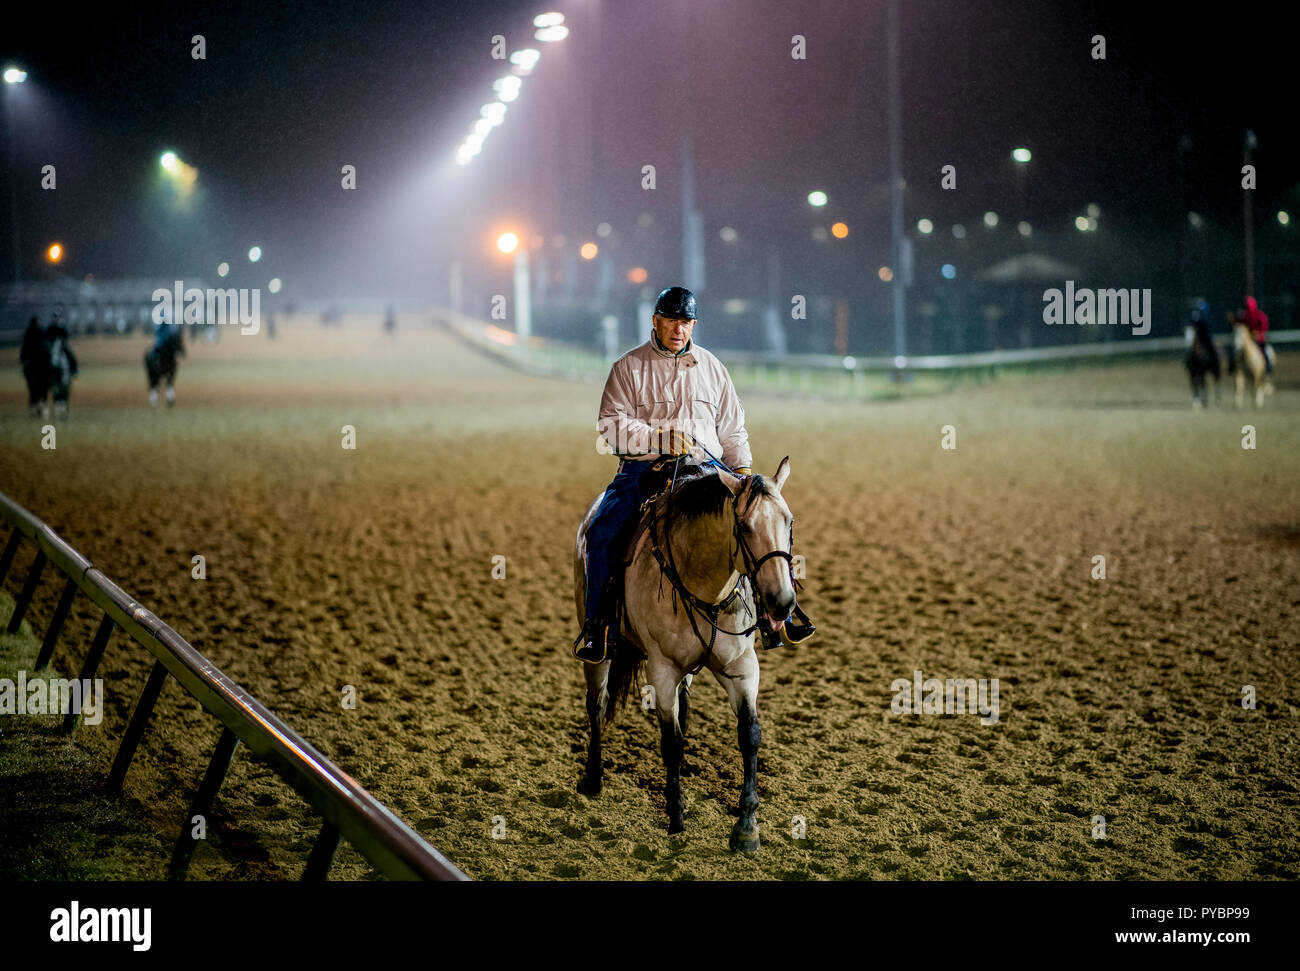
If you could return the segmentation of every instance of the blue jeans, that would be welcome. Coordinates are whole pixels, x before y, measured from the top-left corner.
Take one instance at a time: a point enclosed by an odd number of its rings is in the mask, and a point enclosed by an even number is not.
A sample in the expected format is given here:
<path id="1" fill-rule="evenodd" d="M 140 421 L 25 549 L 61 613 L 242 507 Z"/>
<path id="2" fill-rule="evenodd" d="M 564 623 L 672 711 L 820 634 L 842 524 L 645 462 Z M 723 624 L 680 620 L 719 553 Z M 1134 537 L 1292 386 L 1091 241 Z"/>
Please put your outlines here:
<path id="1" fill-rule="evenodd" d="M 647 497 L 643 485 L 643 475 L 654 462 L 648 461 L 623 461 L 616 476 L 607 489 L 602 502 L 588 528 L 586 536 L 587 561 L 586 584 L 586 618 L 589 622 L 595 615 L 602 591 L 610 575 L 609 553 L 611 545 L 622 527 L 626 524 Z M 715 465 L 711 460 L 705 465 Z"/>

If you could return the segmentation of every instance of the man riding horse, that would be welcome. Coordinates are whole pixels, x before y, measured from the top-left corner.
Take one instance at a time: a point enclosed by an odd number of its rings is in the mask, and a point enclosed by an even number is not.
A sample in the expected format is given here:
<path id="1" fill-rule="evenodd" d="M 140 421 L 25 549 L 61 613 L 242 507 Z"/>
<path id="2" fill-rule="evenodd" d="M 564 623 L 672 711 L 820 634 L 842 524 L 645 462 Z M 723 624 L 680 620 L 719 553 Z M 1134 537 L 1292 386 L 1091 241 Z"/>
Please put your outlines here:
<path id="1" fill-rule="evenodd" d="M 593 665 L 605 660 L 617 631 L 611 630 L 613 601 L 622 575 L 611 567 L 610 556 L 622 555 L 615 542 L 648 495 L 645 474 L 658 459 L 699 454 L 709 455 L 706 466 L 728 467 L 735 475 L 751 475 L 751 453 L 741 404 L 727 370 L 715 356 L 691 340 L 697 317 L 696 297 L 684 287 L 674 286 L 660 292 L 653 313 L 653 328 L 649 339 L 614 362 L 604 389 L 598 423 L 602 436 L 622 461 L 586 534 L 586 620 L 574 644 L 574 656 Z M 798 605 L 771 646 L 804 641 L 814 633 L 815 628 Z"/>

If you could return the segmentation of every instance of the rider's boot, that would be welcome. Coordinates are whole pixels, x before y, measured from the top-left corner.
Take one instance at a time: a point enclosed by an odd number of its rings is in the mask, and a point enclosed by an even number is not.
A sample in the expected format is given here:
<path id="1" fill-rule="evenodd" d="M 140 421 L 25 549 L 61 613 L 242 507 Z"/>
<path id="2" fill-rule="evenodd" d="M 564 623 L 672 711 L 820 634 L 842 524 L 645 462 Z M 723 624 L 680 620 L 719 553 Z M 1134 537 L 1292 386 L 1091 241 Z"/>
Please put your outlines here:
<path id="1" fill-rule="evenodd" d="M 610 631 L 608 621 L 597 615 L 585 623 L 582 630 L 574 641 L 573 648 L 574 657 L 590 664 L 598 664 L 608 659 L 610 651 Z"/>
<path id="2" fill-rule="evenodd" d="M 812 637 L 816 630 L 815 626 L 800 606 L 796 603 L 791 615 L 779 631 L 769 631 L 765 629 L 761 629 L 765 650 L 772 650 L 787 644 L 791 646 L 806 641 Z"/>
<path id="3" fill-rule="evenodd" d="M 156 388 L 151 388 L 148 394 L 150 406 L 156 408 L 158 401 L 158 393 Z"/>

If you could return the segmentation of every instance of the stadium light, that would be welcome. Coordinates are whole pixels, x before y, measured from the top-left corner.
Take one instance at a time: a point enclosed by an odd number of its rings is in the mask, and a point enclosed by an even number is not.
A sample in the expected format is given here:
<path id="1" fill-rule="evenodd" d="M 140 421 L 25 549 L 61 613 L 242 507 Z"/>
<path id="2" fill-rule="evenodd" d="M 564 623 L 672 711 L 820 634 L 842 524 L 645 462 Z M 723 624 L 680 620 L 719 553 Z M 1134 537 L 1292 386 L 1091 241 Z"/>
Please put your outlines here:
<path id="1" fill-rule="evenodd" d="M 1280 210 L 1276 216 L 1278 223 L 1284 226 L 1289 225 L 1290 220 L 1290 216 L 1288 212 L 1284 210 Z"/>
<path id="2" fill-rule="evenodd" d="M 275 294 L 279 292 L 282 286 L 282 281 L 278 278 L 272 278 L 268 284 L 268 289 L 270 293 Z"/>
<path id="3" fill-rule="evenodd" d="M 56 264 L 60 262 L 64 254 L 63 246 L 59 243 L 55 242 L 48 247 L 46 253 L 46 258 L 49 263 Z"/>
<path id="4" fill-rule="evenodd" d="M 531 48 L 526 48 L 511 53 L 509 60 L 514 67 L 512 69 L 513 73 L 522 77 L 530 74 L 540 58 L 540 52 Z"/>
<path id="5" fill-rule="evenodd" d="M 568 27 L 561 25 L 555 25 L 540 29 L 535 32 L 535 39 L 542 42 L 556 42 L 562 40 L 568 36 L 569 32 Z"/>
<path id="6" fill-rule="evenodd" d="M 547 12 L 535 16 L 533 23 L 536 28 L 543 28 L 562 25 L 565 21 L 565 17 L 562 13 L 554 12 Z"/>
<path id="7" fill-rule="evenodd" d="M 180 168 L 181 163 L 175 152 L 167 151 L 162 154 L 160 158 L 160 164 L 163 169 L 170 173 L 176 173 Z"/>
<path id="8" fill-rule="evenodd" d="M 4 70 L 3 77 L 5 82 L 11 84 L 16 84 L 25 82 L 27 78 L 27 72 L 17 67 L 9 67 Z"/>
<path id="9" fill-rule="evenodd" d="M 983 215 L 983 222 L 986 227 L 993 228 L 998 225 L 999 218 L 996 212 L 988 211 Z"/>
<path id="10" fill-rule="evenodd" d="M 229 273 L 230 267 L 228 262 L 223 261 L 218 265 L 217 270 L 218 276 L 222 278 L 226 277 Z"/>
<path id="11" fill-rule="evenodd" d="M 831 233 L 838 239 L 842 239 L 847 237 L 849 233 L 849 229 L 846 223 L 842 222 L 836 222 L 831 227 Z"/>
<path id="12" fill-rule="evenodd" d="M 933 222 L 927 218 L 923 218 L 919 220 L 918 219 L 917 228 L 920 233 L 924 235 L 930 235 L 933 231 Z"/>
<path id="13" fill-rule="evenodd" d="M 809 193 L 807 197 L 808 203 L 814 207 L 824 207 L 828 202 L 828 196 L 824 191 L 816 190 Z"/>
<path id="14" fill-rule="evenodd" d="M 261 247 L 255 245 L 248 251 L 248 259 L 252 262 L 256 263 L 262 258 L 262 251 Z"/>
<path id="15" fill-rule="evenodd" d="M 1028 163 L 1031 159 L 1032 155 L 1029 149 L 1021 147 L 1013 150 L 1012 156 L 1015 161 L 1022 164 Z"/>
<path id="16" fill-rule="evenodd" d="M 512 232 L 505 232 L 500 235 L 497 240 L 497 246 L 500 251 L 505 254 L 513 253 L 517 248 L 519 243 L 518 236 Z"/>
<path id="17" fill-rule="evenodd" d="M 598 247 L 596 243 L 588 241 L 582 244 L 579 251 L 581 258 L 589 261 L 595 258 L 598 254 Z"/>

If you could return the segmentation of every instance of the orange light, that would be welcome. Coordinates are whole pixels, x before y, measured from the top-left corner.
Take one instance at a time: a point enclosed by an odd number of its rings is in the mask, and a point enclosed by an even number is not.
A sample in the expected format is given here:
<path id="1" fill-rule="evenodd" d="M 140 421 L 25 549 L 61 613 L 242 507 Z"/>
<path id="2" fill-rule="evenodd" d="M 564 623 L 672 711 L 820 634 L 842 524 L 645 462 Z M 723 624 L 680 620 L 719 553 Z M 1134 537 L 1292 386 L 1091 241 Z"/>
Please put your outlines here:
<path id="1" fill-rule="evenodd" d="M 639 284 L 646 282 L 648 275 L 646 269 L 638 266 L 631 269 L 628 273 L 627 278 L 630 283 Z"/>
<path id="2" fill-rule="evenodd" d="M 593 242 L 585 242 L 580 249 L 580 254 L 583 259 L 588 260 L 594 259 L 598 253 L 598 246 Z"/>
<path id="3" fill-rule="evenodd" d="M 505 232 L 500 235 L 497 240 L 497 247 L 503 253 L 508 254 L 514 252 L 517 248 L 519 244 L 518 236 L 512 232 Z"/>
<path id="4" fill-rule="evenodd" d="M 63 254 L 63 250 L 61 244 L 57 243 L 53 243 L 48 247 L 46 255 L 48 261 L 52 263 L 56 263 L 60 262 Z"/>
<path id="5" fill-rule="evenodd" d="M 849 230 L 846 224 L 842 222 L 837 222 L 832 225 L 831 230 L 832 235 L 840 239 L 847 237 Z"/>
<path id="6" fill-rule="evenodd" d="M 881 266 L 878 272 L 879 279 L 884 282 L 890 282 L 893 278 L 893 272 L 891 268 L 887 266 Z"/>

